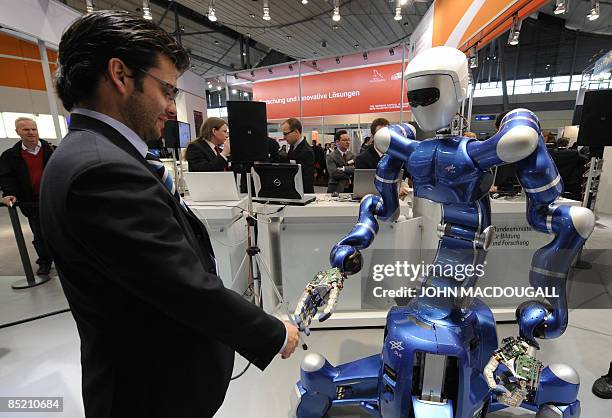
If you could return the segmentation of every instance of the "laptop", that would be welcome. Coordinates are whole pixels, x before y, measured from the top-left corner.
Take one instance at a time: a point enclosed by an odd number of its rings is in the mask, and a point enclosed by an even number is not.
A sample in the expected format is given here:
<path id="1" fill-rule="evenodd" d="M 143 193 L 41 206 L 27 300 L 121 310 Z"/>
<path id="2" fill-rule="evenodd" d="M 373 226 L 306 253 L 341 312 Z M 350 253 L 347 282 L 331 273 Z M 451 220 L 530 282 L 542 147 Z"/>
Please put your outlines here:
<path id="1" fill-rule="evenodd" d="M 240 196 L 236 184 L 233 172 L 186 172 L 184 175 L 191 200 L 201 202 L 230 201 L 240 200 Z"/>
<path id="2" fill-rule="evenodd" d="M 301 168 L 301 164 L 271 163 L 255 163 L 251 170 L 252 177 L 255 188 L 253 192 L 253 201 L 290 205 L 305 205 L 315 200 L 315 195 L 305 195 L 303 191 L 303 185 Z"/>
<path id="3" fill-rule="evenodd" d="M 368 194 L 372 194 L 380 196 L 380 194 L 375 186 L 376 169 L 354 169 L 353 186 L 352 200 L 360 200 Z M 399 172 L 399 177 L 402 178 L 403 176 L 403 169 Z"/>

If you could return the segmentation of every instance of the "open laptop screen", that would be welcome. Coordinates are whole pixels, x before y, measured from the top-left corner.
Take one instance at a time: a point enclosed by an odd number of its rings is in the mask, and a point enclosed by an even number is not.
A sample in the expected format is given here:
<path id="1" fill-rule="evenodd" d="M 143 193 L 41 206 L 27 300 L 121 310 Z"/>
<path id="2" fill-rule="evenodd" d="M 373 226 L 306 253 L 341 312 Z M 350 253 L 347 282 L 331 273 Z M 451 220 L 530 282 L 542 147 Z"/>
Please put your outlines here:
<path id="1" fill-rule="evenodd" d="M 304 197 L 301 171 L 301 166 L 297 164 L 256 163 L 253 166 L 253 175 L 255 186 L 255 195 L 259 198 L 288 199 L 301 199 Z"/>

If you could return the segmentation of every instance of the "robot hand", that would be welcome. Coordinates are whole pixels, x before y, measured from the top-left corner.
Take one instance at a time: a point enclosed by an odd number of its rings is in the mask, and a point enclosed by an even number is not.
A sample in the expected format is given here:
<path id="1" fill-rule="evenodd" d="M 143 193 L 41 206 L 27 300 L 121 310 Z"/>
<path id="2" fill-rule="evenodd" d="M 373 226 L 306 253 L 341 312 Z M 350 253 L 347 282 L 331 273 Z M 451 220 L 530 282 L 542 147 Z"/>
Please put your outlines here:
<path id="1" fill-rule="evenodd" d="M 318 309 L 327 304 L 319 318 L 320 322 L 324 321 L 330 317 L 334 309 L 344 282 L 345 276 L 338 268 L 333 268 L 326 271 L 319 272 L 307 286 L 296 308 L 294 315 L 294 320 L 300 331 L 304 332 L 308 336 L 310 333 L 309 326 Z"/>
<path id="2" fill-rule="evenodd" d="M 534 396 L 540 380 L 540 373 L 542 369 L 542 363 L 535 358 L 537 348 L 521 337 L 507 337 L 502 340 L 502 344 L 500 348 L 494 352 L 492 357 L 484 370 L 484 374 L 491 389 L 497 396 L 499 402 L 512 407 L 520 406 L 523 401 Z M 501 363 L 509 370 L 501 374 L 495 380 L 494 373 Z"/>

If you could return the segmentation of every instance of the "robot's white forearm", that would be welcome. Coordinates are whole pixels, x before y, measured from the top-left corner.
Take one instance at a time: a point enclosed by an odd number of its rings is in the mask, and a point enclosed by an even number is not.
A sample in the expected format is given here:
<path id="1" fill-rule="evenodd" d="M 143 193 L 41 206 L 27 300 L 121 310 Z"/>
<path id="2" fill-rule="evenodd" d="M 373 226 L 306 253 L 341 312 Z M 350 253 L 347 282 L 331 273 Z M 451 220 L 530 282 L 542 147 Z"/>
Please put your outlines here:
<path id="1" fill-rule="evenodd" d="M 495 357 L 491 357 L 491 358 L 485 367 L 483 373 L 487 381 L 488 386 L 493 389 L 497 386 L 497 384 L 494 377 L 494 373 L 497 368 L 499 364 L 499 363 Z"/>

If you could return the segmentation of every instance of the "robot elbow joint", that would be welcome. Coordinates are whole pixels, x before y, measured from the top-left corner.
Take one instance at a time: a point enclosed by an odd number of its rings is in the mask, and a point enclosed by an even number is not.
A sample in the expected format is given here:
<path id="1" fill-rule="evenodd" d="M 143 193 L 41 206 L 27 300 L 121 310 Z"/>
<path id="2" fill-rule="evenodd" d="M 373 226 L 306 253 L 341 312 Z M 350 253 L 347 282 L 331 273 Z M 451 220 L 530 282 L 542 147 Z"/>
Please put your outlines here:
<path id="1" fill-rule="evenodd" d="M 538 132 L 531 127 L 523 125 L 514 127 L 504 134 L 497 144 L 497 153 L 500 159 L 508 163 L 512 163 L 523 159 L 532 154 L 537 148 L 539 137 Z"/>

